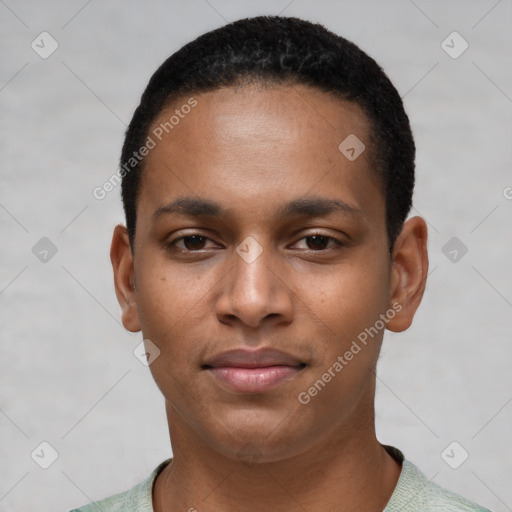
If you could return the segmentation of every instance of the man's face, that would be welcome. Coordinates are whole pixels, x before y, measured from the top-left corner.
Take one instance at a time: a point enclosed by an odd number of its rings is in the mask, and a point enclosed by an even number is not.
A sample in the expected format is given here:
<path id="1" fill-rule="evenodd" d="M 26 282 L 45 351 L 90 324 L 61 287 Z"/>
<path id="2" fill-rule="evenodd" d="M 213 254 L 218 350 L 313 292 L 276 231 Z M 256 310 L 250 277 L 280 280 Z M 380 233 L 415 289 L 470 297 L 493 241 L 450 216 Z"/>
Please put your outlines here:
<path id="1" fill-rule="evenodd" d="M 158 347 L 160 354 L 149 367 L 166 400 L 170 424 L 188 432 L 188 436 L 231 458 L 249 456 L 251 450 L 267 462 L 298 454 L 334 436 L 348 438 L 355 429 L 369 428 L 373 421 L 374 371 L 382 338 L 382 316 L 392 307 L 390 293 L 390 259 L 386 233 L 384 197 L 371 164 L 368 121 L 358 107 L 306 86 L 265 88 L 250 86 L 193 95 L 198 104 L 148 153 L 138 199 L 134 260 L 137 315 L 143 335 Z M 337 146 L 353 133 L 367 148 L 352 162 Z M 152 129 L 167 121 L 187 98 L 162 111 Z M 357 340 L 368 328 L 366 344 Z M 281 353 L 262 353 L 259 349 L 273 349 Z M 223 356 L 226 352 L 241 349 L 240 353 Z"/>

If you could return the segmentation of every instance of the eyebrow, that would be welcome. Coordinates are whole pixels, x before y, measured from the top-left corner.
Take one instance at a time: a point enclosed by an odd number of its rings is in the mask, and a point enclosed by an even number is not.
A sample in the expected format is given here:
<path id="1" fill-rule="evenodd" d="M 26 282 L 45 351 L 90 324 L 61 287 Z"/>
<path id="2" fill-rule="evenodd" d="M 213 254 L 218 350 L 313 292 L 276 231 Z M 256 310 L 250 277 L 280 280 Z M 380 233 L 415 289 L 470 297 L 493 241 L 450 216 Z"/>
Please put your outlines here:
<path id="1" fill-rule="evenodd" d="M 289 202 L 279 207 L 277 213 L 280 218 L 299 216 L 311 217 L 324 216 L 333 213 L 340 212 L 352 215 L 362 216 L 363 212 L 358 208 L 338 199 L 333 199 L 314 197 L 304 197 Z M 153 214 L 154 221 L 162 215 L 177 215 L 195 217 L 218 217 L 224 215 L 228 211 L 219 204 L 213 201 L 201 198 L 185 197 L 176 199 L 167 205 L 159 207 Z"/>

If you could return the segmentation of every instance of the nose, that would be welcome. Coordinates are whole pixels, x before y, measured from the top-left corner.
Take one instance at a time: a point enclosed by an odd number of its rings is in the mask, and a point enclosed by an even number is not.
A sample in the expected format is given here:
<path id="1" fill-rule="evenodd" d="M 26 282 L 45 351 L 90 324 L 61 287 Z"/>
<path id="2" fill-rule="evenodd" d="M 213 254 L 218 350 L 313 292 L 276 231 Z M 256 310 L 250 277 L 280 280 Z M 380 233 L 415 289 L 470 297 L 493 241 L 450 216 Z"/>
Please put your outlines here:
<path id="1" fill-rule="evenodd" d="M 234 325 L 238 323 L 254 329 L 262 327 L 266 322 L 274 325 L 291 323 L 293 315 L 293 309 L 292 292 L 280 275 L 279 268 L 275 255 L 268 249 L 263 250 L 254 260 L 254 247 L 249 247 L 249 258 L 244 254 L 242 249 L 233 254 L 233 265 L 222 282 L 224 286 L 217 300 L 215 307 L 217 317 L 221 323 Z"/>

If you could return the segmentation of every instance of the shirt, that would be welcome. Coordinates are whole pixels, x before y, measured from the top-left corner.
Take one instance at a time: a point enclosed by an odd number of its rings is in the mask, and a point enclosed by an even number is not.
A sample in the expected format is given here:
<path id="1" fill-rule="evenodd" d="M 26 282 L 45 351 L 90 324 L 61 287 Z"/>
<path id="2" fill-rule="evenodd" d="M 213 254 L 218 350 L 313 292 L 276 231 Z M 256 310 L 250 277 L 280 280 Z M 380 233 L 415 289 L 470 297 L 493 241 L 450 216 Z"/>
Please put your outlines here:
<path id="1" fill-rule="evenodd" d="M 478 505 L 427 480 L 424 474 L 412 463 L 406 459 L 400 450 L 390 446 L 385 446 L 386 450 L 397 460 L 403 464 L 400 476 L 394 491 L 383 512 L 491 512 Z M 156 467 L 146 480 L 136 485 L 129 490 L 89 504 L 69 512 L 153 512 L 152 499 L 152 489 L 157 476 L 172 459 L 167 459 Z"/>

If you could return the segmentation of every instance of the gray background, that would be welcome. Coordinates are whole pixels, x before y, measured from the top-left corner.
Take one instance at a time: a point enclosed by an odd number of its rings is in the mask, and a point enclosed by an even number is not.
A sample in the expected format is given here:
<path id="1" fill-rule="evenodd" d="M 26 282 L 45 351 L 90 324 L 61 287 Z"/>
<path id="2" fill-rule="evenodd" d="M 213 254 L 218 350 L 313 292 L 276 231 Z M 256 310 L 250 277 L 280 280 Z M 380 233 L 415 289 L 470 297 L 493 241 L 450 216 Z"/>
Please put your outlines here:
<path id="1" fill-rule="evenodd" d="M 434 481 L 497 511 L 512 510 L 512 371 L 512 297 L 511 188 L 512 82 L 512 4 L 511 0 L 439 1 L 416 0 L 362 1 L 259 1 L 193 0 L 188 2 L 138 1 L 0 1 L 2 62 L 0 71 L 1 133 L 2 140 L 0 220 L 2 235 L 0 278 L 1 323 L 0 454 L 0 511 L 61 511 L 126 489 L 147 476 L 161 460 L 171 456 L 163 400 L 148 371 L 132 354 L 142 337 L 125 332 L 120 323 L 120 311 L 114 295 L 108 251 L 113 226 L 123 220 L 118 188 L 100 202 L 91 193 L 115 172 L 125 128 L 151 73 L 168 55 L 199 34 L 233 20 L 252 15 L 280 13 L 316 21 L 356 42 L 382 65 L 402 95 L 414 129 L 418 150 L 415 210 L 429 221 L 431 272 L 425 297 L 412 329 L 400 335 L 387 335 L 379 365 L 376 417 L 380 441 L 397 446 Z M 455 30 L 470 44 L 458 59 L 446 54 L 440 43 Z M 45 60 L 30 47 L 42 31 L 48 31 L 60 46 Z M 465 449 L 470 457 L 457 469 L 452 469 L 440 455 L 453 440 L 461 445 L 448 453 L 452 464 L 460 461 Z M 33 247 L 44 236 L 58 248 L 43 260 L 45 245 Z M 46 440 L 59 454 L 48 470 L 37 465 L 51 462 L 50 449 L 38 446 Z M 459 51 L 462 41 L 451 39 L 447 43 Z M 455 236 L 457 245 L 442 249 Z"/>

